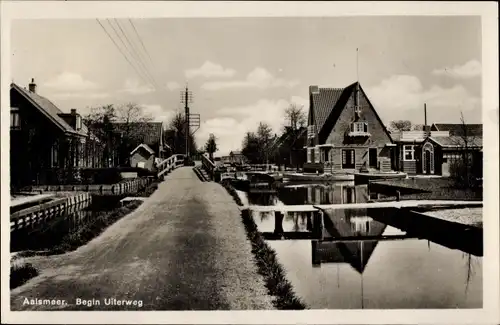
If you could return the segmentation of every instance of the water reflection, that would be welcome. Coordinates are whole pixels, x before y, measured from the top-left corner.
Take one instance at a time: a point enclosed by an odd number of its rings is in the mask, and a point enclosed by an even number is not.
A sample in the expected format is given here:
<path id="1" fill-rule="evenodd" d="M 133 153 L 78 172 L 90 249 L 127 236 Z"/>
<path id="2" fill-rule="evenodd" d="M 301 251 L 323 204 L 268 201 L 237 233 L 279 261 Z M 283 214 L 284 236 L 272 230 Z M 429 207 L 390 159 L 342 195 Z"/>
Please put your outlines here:
<path id="1" fill-rule="evenodd" d="M 65 236 L 73 234 L 80 228 L 101 215 L 117 207 L 120 199 L 114 198 L 94 197 L 91 206 L 80 204 L 74 205 L 59 212 L 48 221 L 39 223 L 23 228 L 11 232 L 11 252 L 16 252 L 26 250 L 47 250 L 59 244 Z"/>
<path id="2" fill-rule="evenodd" d="M 421 222 L 399 209 L 341 209 L 325 211 L 320 223 L 311 212 L 287 212 L 278 221 L 274 212 L 251 212 L 259 229 L 274 249 L 297 293 L 313 309 L 324 308 L 480 308 L 482 304 L 482 240 L 464 235 L 460 229 L 436 229 L 442 226 Z M 249 196 L 245 193 L 240 193 L 249 204 L 274 205 L 330 204 L 365 202 L 370 198 L 366 186 L 342 183 L 325 186 L 315 185 L 301 187 L 283 188 L 276 196 Z M 321 223 L 321 233 L 314 232 Z M 292 240 L 274 240 L 286 237 Z"/>

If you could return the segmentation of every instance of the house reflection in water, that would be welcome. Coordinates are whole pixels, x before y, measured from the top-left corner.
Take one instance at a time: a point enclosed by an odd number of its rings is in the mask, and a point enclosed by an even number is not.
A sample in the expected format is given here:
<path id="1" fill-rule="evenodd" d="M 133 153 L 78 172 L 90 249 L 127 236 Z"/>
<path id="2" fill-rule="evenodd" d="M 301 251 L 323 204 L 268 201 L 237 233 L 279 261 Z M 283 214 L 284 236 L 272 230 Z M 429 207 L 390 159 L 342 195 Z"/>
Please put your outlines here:
<path id="1" fill-rule="evenodd" d="M 317 184 L 301 187 L 285 187 L 279 191 L 278 196 L 280 201 L 287 205 L 318 204 L 336 204 L 359 203 L 363 203 L 368 201 L 368 190 L 367 185 L 354 185 L 354 182 L 341 182 L 330 185 L 321 185 Z"/>
<path id="2" fill-rule="evenodd" d="M 378 243 L 375 239 L 365 240 L 366 236 L 370 238 L 381 236 L 386 228 L 385 224 L 376 221 L 367 215 L 367 209 L 346 209 L 344 210 L 329 210 L 324 216 L 323 241 L 312 241 L 312 263 L 316 266 L 322 263 L 348 263 L 359 273 L 363 273 L 368 262 Z"/>

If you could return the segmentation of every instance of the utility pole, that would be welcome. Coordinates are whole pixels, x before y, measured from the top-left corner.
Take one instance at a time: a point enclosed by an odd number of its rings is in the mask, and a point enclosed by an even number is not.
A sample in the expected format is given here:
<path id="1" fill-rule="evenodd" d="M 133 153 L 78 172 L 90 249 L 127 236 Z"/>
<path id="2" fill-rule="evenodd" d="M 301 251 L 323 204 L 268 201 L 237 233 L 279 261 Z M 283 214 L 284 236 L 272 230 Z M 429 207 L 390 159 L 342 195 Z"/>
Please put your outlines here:
<path id="1" fill-rule="evenodd" d="M 185 147 L 186 145 L 185 151 L 186 159 L 190 158 L 189 157 L 189 147 L 190 141 L 189 143 L 190 133 L 190 114 L 189 103 L 193 103 L 192 93 L 188 88 L 187 83 L 186 86 L 185 90 L 181 92 L 181 103 L 184 103 L 185 107 Z"/>

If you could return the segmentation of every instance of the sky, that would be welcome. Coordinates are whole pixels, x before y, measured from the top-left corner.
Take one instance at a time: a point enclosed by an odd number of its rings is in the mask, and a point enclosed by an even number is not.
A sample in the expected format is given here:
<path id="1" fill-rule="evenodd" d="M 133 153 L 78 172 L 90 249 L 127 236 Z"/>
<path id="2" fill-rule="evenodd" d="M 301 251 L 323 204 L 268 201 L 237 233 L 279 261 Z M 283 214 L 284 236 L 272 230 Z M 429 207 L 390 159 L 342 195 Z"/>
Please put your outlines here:
<path id="1" fill-rule="evenodd" d="M 155 120 L 167 123 L 175 113 L 183 110 L 179 95 L 186 83 L 193 95 L 193 102 L 190 106 L 191 113 L 201 114 L 201 125 L 194 135 L 200 148 L 212 132 L 216 136 L 219 148 L 218 156 L 240 149 L 245 132 L 255 130 L 260 121 L 267 122 L 277 134 L 285 124 L 284 110 L 292 103 L 302 106 L 306 114 L 309 108 L 309 85 L 342 88 L 358 80 L 385 124 L 393 120 L 408 119 L 417 124 L 424 124 L 424 103 L 427 103 L 428 123 L 459 123 L 461 111 L 467 123 L 481 123 L 481 22 L 479 17 L 442 16 L 428 17 L 396 16 L 361 17 L 299 17 L 273 18 L 177 18 L 98 20 L 17 20 L 12 23 L 11 53 L 12 81 L 25 88 L 33 77 L 38 86 L 37 92 L 52 101 L 65 112 L 75 107 L 82 115 L 88 113 L 91 107 L 132 102 L 141 105 Z M 131 63 L 136 65 L 135 70 L 105 32 L 110 34 Z M 117 37 L 111 26 L 120 34 L 120 26 L 129 39 Z M 134 45 L 138 53 L 131 56 L 129 42 Z M 151 77 L 139 77 L 147 72 Z"/>

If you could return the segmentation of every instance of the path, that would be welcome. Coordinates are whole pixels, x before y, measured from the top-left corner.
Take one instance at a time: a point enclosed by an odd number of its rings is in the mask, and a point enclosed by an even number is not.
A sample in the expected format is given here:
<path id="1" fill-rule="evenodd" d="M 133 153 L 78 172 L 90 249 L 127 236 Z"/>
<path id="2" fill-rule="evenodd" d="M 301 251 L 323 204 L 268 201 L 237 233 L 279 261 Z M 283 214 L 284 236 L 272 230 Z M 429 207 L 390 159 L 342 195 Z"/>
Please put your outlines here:
<path id="1" fill-rule="evenodd" d="M 111 226 L 102 234 L 88 244 L 71 253 L 59 256 L 31 258 L 30 263 L 41 270 L 41 275 L 31 280 L 24 285 L 11 291 L 11 310 L 49 310 L 56 309 L 79 310 L 164 310 L 269 309 L 273 308 L 262 278 L 257 271 L 241 220 L 239 210 L 233 200 L 219 184 L 199 181 L 191 167 L 182 167 L 169 174 L 156 192 L 135 211 Z M 23 304 L 24 298 L 63 299 L 69 303 L 64 306 L 43 306 Z M 104 306 L 104 298 L 142 300 L 144 307 L 130 306 Z M 84 300 L 98 299 L 101 304 L 90 307 L 75 306 L 76 298 Z"/>

